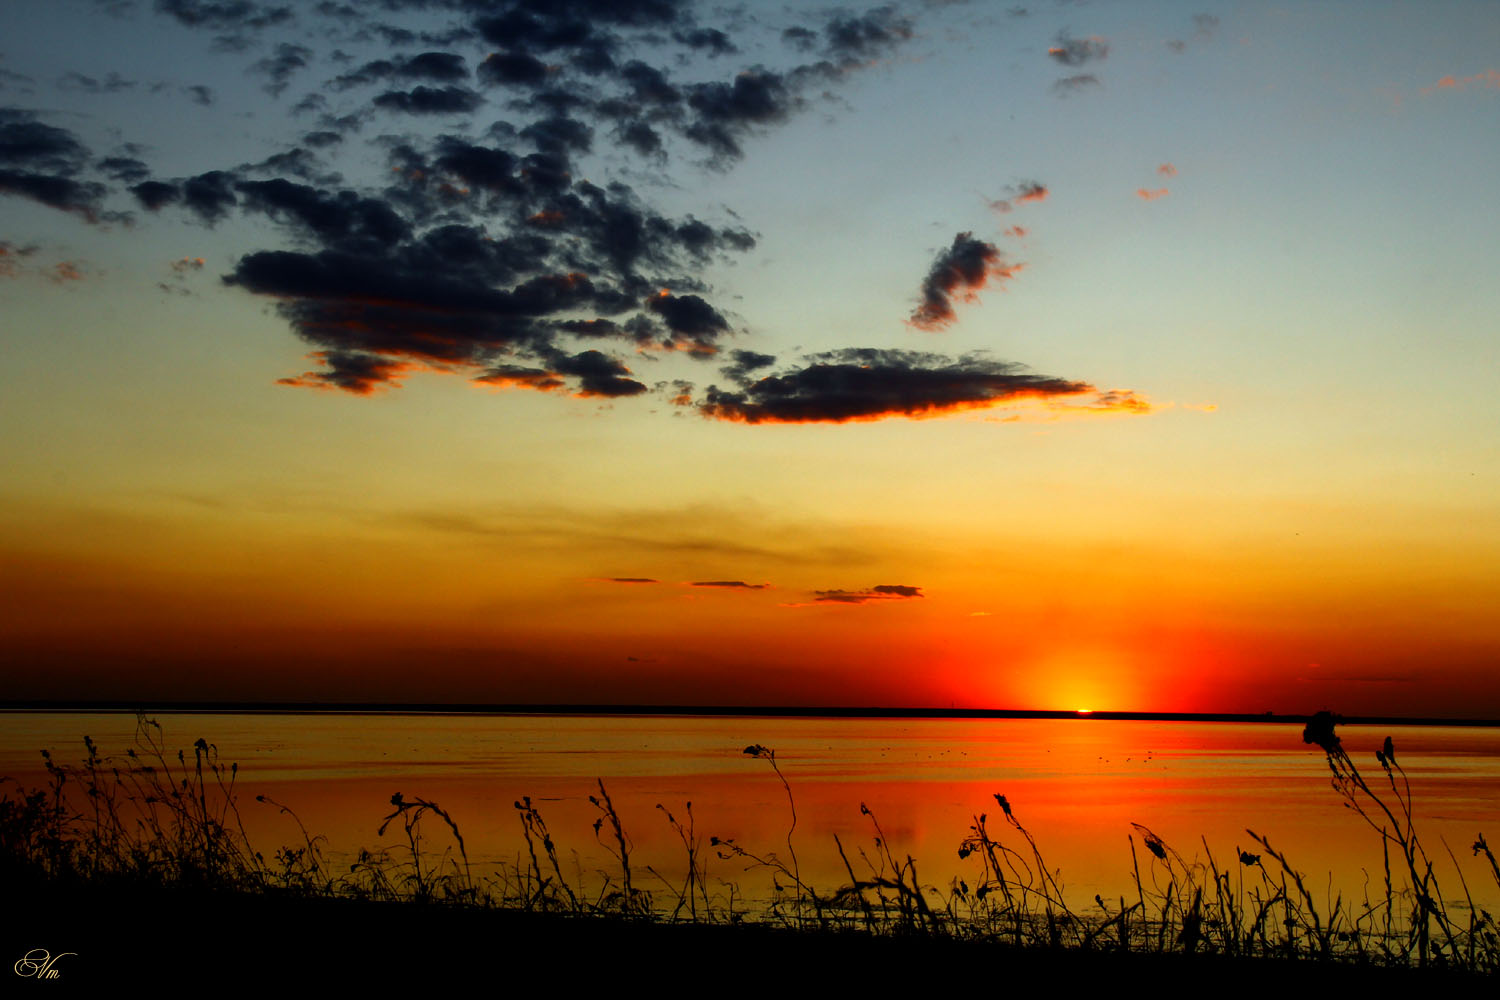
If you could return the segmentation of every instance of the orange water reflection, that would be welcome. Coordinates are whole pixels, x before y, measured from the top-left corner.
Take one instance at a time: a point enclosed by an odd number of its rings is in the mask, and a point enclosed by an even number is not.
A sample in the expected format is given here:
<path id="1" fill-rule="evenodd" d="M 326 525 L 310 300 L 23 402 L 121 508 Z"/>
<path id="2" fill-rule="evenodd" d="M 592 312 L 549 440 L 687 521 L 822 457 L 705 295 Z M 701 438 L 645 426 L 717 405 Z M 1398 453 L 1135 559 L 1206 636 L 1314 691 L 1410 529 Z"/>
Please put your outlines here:
<path id="1" fill-rule="evenodd" d="M 1382 860 L 1378 836 L 1331 791 L 1321 751 L 1302 745 L 1297 727 L 1081 720 L 910 720 L 415 716 L 214 716 L 163 716 L 169 747 L 187 746 L 200 735 L 217 745 L 225 761 L 239 761 L 239 802 L 251 839 L 269 858 L 277 847 L 302 843 L 295 821 L 254 796 L 264 795 L 293 809 L 307 829 L 326 837 L 330 858 L 347 861 L 359 848 L 398 847 L 396 835 L 376 836 L 393 792 L 439 802 L 461 826 L 473 862 L 485 872 L 519 863 L 524 849 L 515 802 L 526 795 L 547 820 L 569 878 L 597 887 L 616 864 L 594 835 L 596 780 L 604 780 L 630 838 L 638 881 L 665 898 L 686 871 L 682 846 L 658 804 L 686 823 L 690 801 L 698 836 L 729 838 L 756 855 L 776 854 L 790 865 L 791 802 L 768 762 L 742 753 L 749 743 L 773 747 L 796 804 L 793 846 L 804 881 L 828 889 L 849 879 L 833 839 L 840 838 L 859 876 L 877 859 L 875 821 L 897 858 L 915 857 L 922 882 L 946 891 L 954 879 L 978 877 L 975 859 L 959 860 L 957 849 L 977 813 L 989 813 L 991 833 L 1009 836 L 993 795 L 1005 794 L 1077 908 L 1132 893 L 1131 824 L 1146 825 L 1189 862 L 1213 856 L 1221 868 L 1233 868 L 1239 848 L 1259 852 L 1245 828 L 1268 837 L 1327 899 L 1376 897 Z M 1433 857 L 1448 864 L 1444 841 L 1464 866 L 1476 904 L 1494 906 L 1500 896 L 1467 850 L 1478 833 L 1500 834 L 1500 731 L 1410 727 L 1390 731 L 1412 782 L 1418 830 Z M 88 732 L 106 754 L 121 754 L 134 737 L 132 716 L 9 715 L 0 741 L 0 772 L 38 784 L 41 746 L 65 762 L 82 756 L 81 735 Z M 769 871 L 710 856 L 709 877 L 719 896 L 765 900 L 772 890 Z M 1372 756 L 1387 731 L 1344 727 L 1344 744 L 1369 777 L 1382 776 Z M 450 845 L 440 823 L 424 830 L 437 854 Z M 1144 879 L 1164 876 L 1136 839 Z M 1441 873 L 1447 896 L 1462 895 L 1451 869 Z"/>

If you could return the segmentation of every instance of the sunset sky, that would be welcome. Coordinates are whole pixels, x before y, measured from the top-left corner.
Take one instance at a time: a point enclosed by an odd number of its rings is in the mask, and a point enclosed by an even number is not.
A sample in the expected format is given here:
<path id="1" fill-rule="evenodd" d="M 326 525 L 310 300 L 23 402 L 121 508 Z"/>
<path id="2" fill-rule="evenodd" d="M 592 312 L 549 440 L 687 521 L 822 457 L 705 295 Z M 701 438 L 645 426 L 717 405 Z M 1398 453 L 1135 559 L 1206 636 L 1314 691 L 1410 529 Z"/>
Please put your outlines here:
<path id="1" fill-rule="evenodd" d="M 1500 717 L 1500 279 L 1500 7 L 1493 3 L 913 2 L 873 8 L 674 0 L 57 0 L 0 9 L 0 644 L 0 699 L 174 699 L 731 704 L 1415 714 Z"/>

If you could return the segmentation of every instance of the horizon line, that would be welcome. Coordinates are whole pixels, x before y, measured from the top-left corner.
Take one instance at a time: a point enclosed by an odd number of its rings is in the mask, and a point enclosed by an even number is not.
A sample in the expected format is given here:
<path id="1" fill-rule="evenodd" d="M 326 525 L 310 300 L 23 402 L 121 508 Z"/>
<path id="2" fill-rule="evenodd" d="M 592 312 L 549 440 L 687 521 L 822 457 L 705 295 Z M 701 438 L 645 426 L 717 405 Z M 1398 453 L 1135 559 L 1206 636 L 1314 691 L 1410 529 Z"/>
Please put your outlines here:
<path id="1" fill-rule="evenodd" d="M 1315 713 L 1253 713 L 946 708 L 929 707 L 765 706 L 630 704 L 353 702 L 309 701 L 286 702 L 268 701 L 73 700 L 14 699 L 0 701 L 0 712 L 227 714 L 383 714 L 669 716 L 825 718 L 962 719 L 1065 719 L 1115 721 L 1158 721 L 1305 724 Z M 1376 725 L 1500 727 L 1500 719 L 1397 716 L 1334 715 L 1343 725 Z"/>

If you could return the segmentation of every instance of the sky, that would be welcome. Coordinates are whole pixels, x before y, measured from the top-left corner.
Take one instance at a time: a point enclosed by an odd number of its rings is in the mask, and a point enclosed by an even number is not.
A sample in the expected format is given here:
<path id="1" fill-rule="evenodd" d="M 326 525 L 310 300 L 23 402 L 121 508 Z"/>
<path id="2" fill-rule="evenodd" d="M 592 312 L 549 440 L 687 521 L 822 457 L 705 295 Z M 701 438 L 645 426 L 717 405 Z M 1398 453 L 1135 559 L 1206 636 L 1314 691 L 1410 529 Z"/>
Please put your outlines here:
<path id="1" fill-rule="evenodd" d="M 264 0 L 62 0 L 0 6 L 0 612 L 0 699 L 58 699 L 799 705 L 1500 716 L 1500 491 L 1495 168 L 1500 152 L 1500 9 L 1492 3 L 934 2 L 844 7 L 675 0 L 390 0 L 360 4 Z"/>

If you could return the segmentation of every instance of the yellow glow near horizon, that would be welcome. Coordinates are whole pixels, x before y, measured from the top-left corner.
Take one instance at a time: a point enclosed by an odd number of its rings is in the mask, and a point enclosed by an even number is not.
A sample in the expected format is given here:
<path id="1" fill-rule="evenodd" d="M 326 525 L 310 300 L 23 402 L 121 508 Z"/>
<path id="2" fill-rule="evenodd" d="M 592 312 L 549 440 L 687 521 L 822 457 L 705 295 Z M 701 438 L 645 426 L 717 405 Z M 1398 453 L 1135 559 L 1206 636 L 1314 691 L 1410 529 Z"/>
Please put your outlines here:
<path id="1" fill-rule="evenodd" d="M 1068 644 L 1065 648 L 1039 651 L 1012 674 L 1016 704 L 1023 707 L 1087 715 L 1097 711 L 1131 711 L 1144 704 L 1140 683 L 1138 656 L 1129 650 L 1100 643 Z M 1152 705 L 1160 705 L 1160 699 L 1152 699 Z"/>

